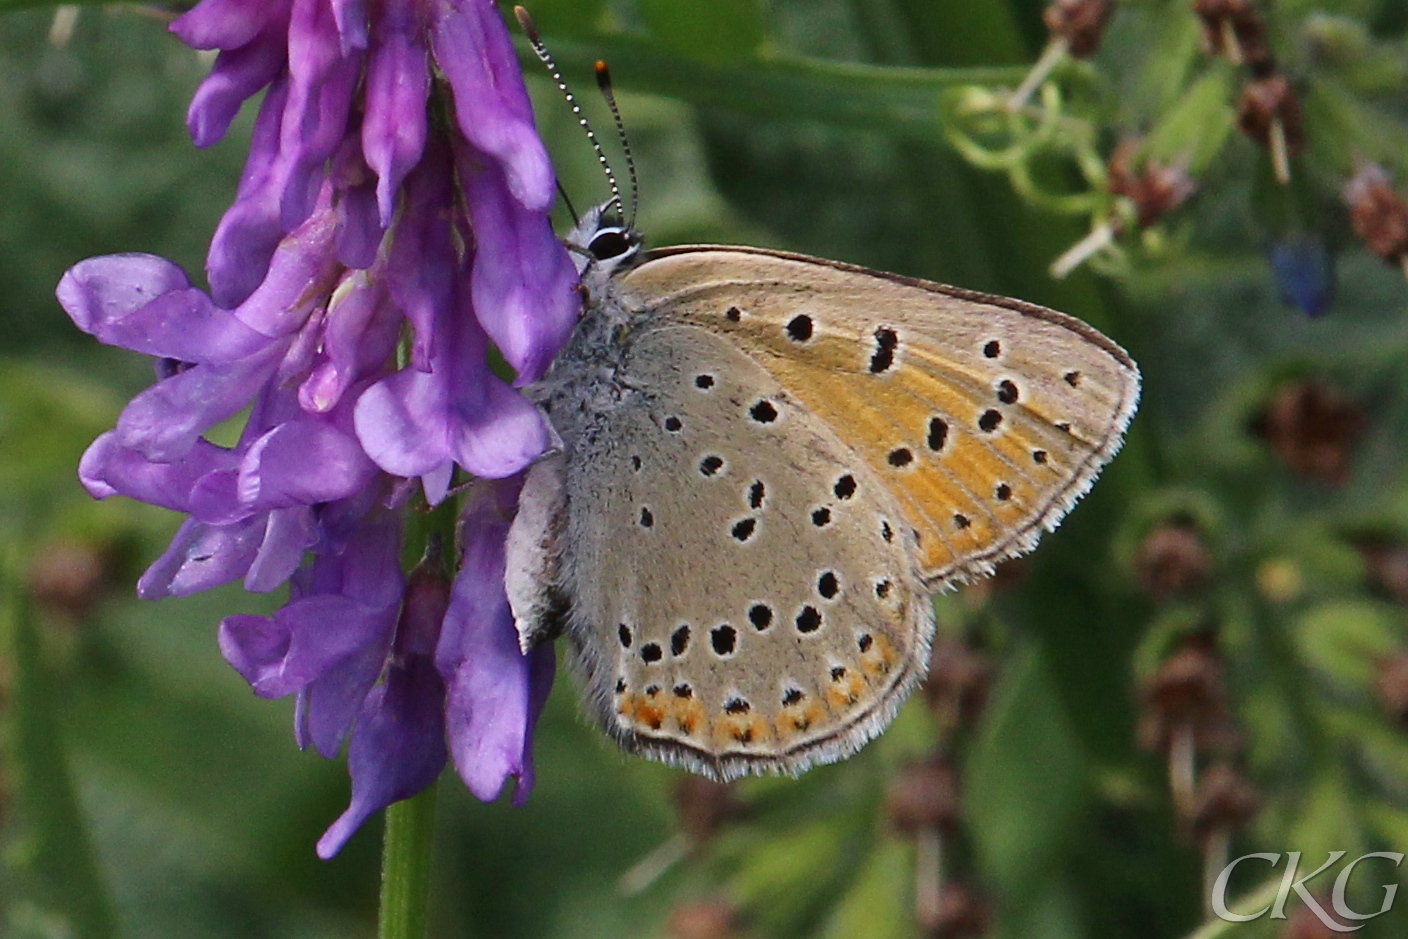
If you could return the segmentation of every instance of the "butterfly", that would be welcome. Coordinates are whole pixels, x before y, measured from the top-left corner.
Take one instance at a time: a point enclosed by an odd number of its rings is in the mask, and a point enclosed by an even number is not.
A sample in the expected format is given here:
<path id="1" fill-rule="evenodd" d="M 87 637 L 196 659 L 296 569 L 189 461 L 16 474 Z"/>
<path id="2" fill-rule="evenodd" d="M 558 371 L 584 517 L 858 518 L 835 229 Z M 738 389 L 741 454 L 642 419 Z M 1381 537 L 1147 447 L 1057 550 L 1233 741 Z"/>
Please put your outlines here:
<path id="1" fill-rule="evenodd" d="M 706 245 L 642 251 L 639 233 L 603 221 L 600 207 L 587 215 L 567 242 L 578 245 L 586 311 L 544 380 L 531 389 L 560 438 L 560 448 L 530 468 L 508 542 L 507 590 L 524 649 L 562 633 L 592 716 L 624 749 L 722 781 L 769 770 L 792 774 L 849 756 L 882 731 L 927 670 L 934 623 L 931 596 L 1032 548 L 1042 532 L 1053 528 L 1117 451 L 1139 396 L 1139 369 L 1117 344 L 1075 318 L 1032 304 L 782 251 Z"/>

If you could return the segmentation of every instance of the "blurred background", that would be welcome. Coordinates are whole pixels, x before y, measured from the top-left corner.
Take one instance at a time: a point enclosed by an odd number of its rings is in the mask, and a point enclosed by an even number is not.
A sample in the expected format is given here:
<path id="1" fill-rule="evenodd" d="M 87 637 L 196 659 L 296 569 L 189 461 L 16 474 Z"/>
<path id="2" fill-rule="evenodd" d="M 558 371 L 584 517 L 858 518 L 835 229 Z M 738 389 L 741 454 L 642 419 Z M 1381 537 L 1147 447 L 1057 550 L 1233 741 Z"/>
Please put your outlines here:
<path id="1" fill-rule="evenodd" d="M 1283 916 L 1234 925 L 1209 917 L 1209 884 L 1229 858 L 1301 851 L 1306 875 L 1334 852 L 1408 851 L 1408 294 L 1402 263 L 1408 247 L 1408 124 L 1408 5 L 1399 0 L 1130 0 L 1113 5 L 1020 0 L 542 0 L 529 6 L 600 131 L 610 126 L 589 79 L 593 59 L 610 60 L 642 180 L 640 223 L 652 245 L 714 240 L 780 247 L 1023 298 L 1075 314 L 1110 334 L 1142 363 L 1146 395 L 1124 450 L 1058 532 L 992 579 L 935 599 L 941 630 L 931 676 L 888 733 L 851 760 L 793 780 L 751 780 L 720 788 L 620 754 L 580 718 L 572 680 L 559 680 L 538 733 L 538 786 L 526 808 L 477 804 L 450 773 L 440 784 L 433 937 L 1141 937 L 1312 939 L 1336 934 L 1292 893 Z M 138 250 L 173 258 L 195 274 L 243 164 L 251 114 L 215 149 L 196 152 L 183 127 L 187 101 L 209 64 L 166 34 L 160 10 L 96 6 L 23 9 L 0 18 L 0 539 L 0 935 L 8 937 L 363 937 L 375 934 L 380 822 L 369 823 L 334 861 L 318 862 L 312 845 L 347 802 L 346 766 L 295 749 L 289 701 L 259 701 L 219 656 L 214 629 L 224 614 L 271 611 L 278 600 L 229 589 L 153 604 L 133 599 L 135 578 L 163 549 L 177 518 L 131 502 L 92 503 L 75 480 L 78 455 L 151 377 L 150 364 L 79 334 L 52 299 L 61 272 L 84 256 Z M 580 206 L 605 198 L 605 182 L 566 105 L 526 55 L 537 112 L 566 189 Z M 1243 863 L 1228 889 L 1236 911 L 1270 904 L 1286 866 Z M 1408 867 L 1366 861 L 1349 885 L 1349 907 L 1372 912 Z M 1008 97 L 1054 38 L 1063 45 L 1050 78 L 1014 107 Z M 1360 934 L 1403 936 L 1408 898 Z M 1308 885 L 1328 899 L 1338 867 Z"/>

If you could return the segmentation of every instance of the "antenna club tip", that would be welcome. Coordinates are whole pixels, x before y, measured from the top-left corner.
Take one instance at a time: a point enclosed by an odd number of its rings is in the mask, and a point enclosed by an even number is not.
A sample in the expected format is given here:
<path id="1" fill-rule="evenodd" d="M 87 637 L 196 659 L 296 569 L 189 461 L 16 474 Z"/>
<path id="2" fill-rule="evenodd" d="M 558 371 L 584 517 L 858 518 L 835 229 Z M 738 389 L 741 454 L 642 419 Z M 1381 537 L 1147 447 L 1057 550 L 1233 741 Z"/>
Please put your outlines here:
<path id="1" fill-rule="evenodd" d="M 539 41 L 538 35 L 535 24 L 527 9 L 520 5 L 514 5 L 513 12 L 522 29 L 529 39 L 535 42 Z"/>
<path id="2" fill-rule="evenodd" d="M 611 87 L 611 78 L 608 65 L 604 60 L 596 60 L 594 67 L 595 75 L 599 86 L 605 89 Z"/>

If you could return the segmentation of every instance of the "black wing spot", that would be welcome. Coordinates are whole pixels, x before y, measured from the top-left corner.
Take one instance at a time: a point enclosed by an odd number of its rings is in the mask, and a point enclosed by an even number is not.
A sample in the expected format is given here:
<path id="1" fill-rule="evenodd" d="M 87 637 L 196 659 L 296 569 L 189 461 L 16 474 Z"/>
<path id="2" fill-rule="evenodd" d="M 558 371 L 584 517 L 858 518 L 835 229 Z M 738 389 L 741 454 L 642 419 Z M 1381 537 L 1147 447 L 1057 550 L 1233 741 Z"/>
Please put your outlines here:
<path id="1" fill-rule="evenodd" d="M 955 513 L 953 517 L 955 527 L 960 530 L 969 528 L 971 524 L 971 520 L 966 516 L 960 513 Z"/>
<path id="2" fill-rule="evenodd" d="M 693 689 L 688 683 L 680 683 L 673 687 L 672 692 L 677 698 L 688 699 L 693 696 Z"/>
<path id="3" fill-rule="evenodd" d="M 618 639 L 623 649 L 630 649 L 633 641 L 632 633 L 629 627 L 624 623 L 618 624 Z"/>
<path id="4" fill-rule="evenodd" d="M 1077 370 L 1072 370 L 1064 374 L 1063 378 L 1067 384 L 1073 388 L 1079 387 L 1083 377 L 1081 372 Z"/>
<path id="5" fill-rule="evenodd" d="M 793 687 L 787 689 L 782 697 L 781 702 L 784 707 L 795 705 L 805 698 L 805 693 L 797 688 Z"/>
<path id="6" fill-rule="evenodd" d="M 869 633 L 858 636 L 857 643 L 860 652 L 864 653 L 869 651 L 873 644 L 873 638 Z"/>
<path id="7" fill-rule="evenodd" d="M 1048 459 L 1048 453 L 1043 449 L 1037 449 L 1032 451 L 1032 458 L 1035 463 L 1040 464 L 1045 464 Z"/>
<path id="8" fill-rule="evenodd" d="M 811 514 L 811 520 L 813 525 L 818 528 L 828 526 L 832 519 L 832 514 L 829 507 L 823 506 L 813 510 Z"/>
<path id="9" fill-rule="evenodd" d="M 644 691 L 645 695 L 652 698 L 658 696 L 662 690 L 659 685 L 652 684 L 647 686 Z"/>
<path id="10" fill-rule="evenodd" d="M 840 477 L 835 484 L 833 488 L 833 492 L 838 499 L 847 500 L 853 497 L 857 489 L 857 484 L 854 476 L 847 474 Z"/>
<path id="11" fill-rule="evenodd" d="M 887 579 L 881 579 L 875 583 L 875 593 L 878 599 L 885 599 L 890 594 L 892 587 L 892 583 Z"/>
<path id="12" fill-rule="evenodd" d="M 927 444 L 930 449 L 936 452 L 941 450 L 945 444 L 949 428 L 946 421 L 938 417 L 932 417 L 928 423 Z"/>
<path id="13" fill-rule="evenodd" d="M 1012 495 L 1012 489 L 1007 483 L 1000 483 L 995 489 L 994 493 L 995 497 L 998 501 L 1008 501 Z"/>
<path id="14" fill-rule="evenodd" d="M 665 418 L 663 424 L 665 429 L 670 432 L 679 432 L 682 428 L 682 422 L 679 417 L 671 415 Z"/>
<path id="15" fill-rule="evenodd" d="M 800 633 L 809 634 L 817 631 L 822 626 L 822 614 L 814 607 L 806 604 L 797 615 L 795 621 L 796 628 Z"/>
<path id="16" fill-rule="evenodd" d="M 672 633 L 670 642 L 671 654 L 675 656 L 680 656 L 687 650 L 690 638 L 690 628 L 688 624 L 682 624 Z"/>
<path id="17" fill-rule="evenodd" d="M 880 532 L 882 539 L 887 543 L 892 543 L 894 535 L 893 530 L 888 521 L 881 519 Z"/>
<path id="18" fill-rule="evenodd" d="M 750 623 L 759 631 L 764 631 L 771 625 L 774 615 L 772 609 L 765 604 L 758 603 L 749 608 L 748 616 Z"/>
<path id="19" fill-rule="evenodd" d="M 662 649 L 658 643 L 651 642 L 642 645 L 640 652 L 641 657 L 644 662 L 649 663 L 658 662 L 663 656 Z"/>
<path id="20" fill-rule="evenodd" d="M 757 525 L 757 519 L 750 517 L 736 522 L 732 527 L 731 532 L 732 536 L 739 542 L 745 542 L 752 538 L 755 533 Z"/>
<path id="21" fill-rule="evenodd" d="M 833 599 L 839 592 L 839 584 L 838 579 L 835 573 L 831 571 L 826 571 L 819 576 L 817 583 L 817 591 L 820 596 L 825 599 Z"/>
<path id="22" fill-rule="evenodd" d="M 639 522 L 640 527 L 648 529 L 653 527 L 654 523 L 654 515 L 648 507 L 641 507 Z"/>
<path id="23" fill-rule="evenodd" d="M 633 470 L 638 472 L 642 467 L 642 462 L 641 457 L 637 455 L 633 455 L 631 458 L 631 462 Z"/>
<path id="24" fill-rule="evenodd" d="M 1001 412 L 995 409 L 987 409 L 980 417 L 978 421 L 978 426 L 980 430 L 989 433 L 995 431 L 1002 421 L 1003 417 Z"/>
<path id="25" fill-rule="evenodd" d="M 829 675 L 833 681 L 840 681 L 847 675 L 847 669 L 843 666 L 835 666 L 830 669 Z"/>
<path id="26" fill-rule="evenodd" d="M 702 390 L 707 390 L 715 386 L 716 380 L 712 374 L 702 373 L 695 377 L 694 382 L 695 387 Z"/>
<path id="27" fill-rule="evenodd" d="M 730 714 L 741 714 L 748 713 L 751 709 L 751 705 L 747 700 L 740 697 L 732 697 L 725 703 L 724 710 Z"/>
<path id="28" fill-rule="evenodd" d="M 872 356 L 869 367 L 870 372 L 874 374 L 882 373 L 890 369 L 894 364 L 895 354 L 898 344 L 898 335 L 894 330 L 886 327 L 876 328 L 874 335 L 876 341 L 875 350 Z"/>
<path id="29" fill-rule="evenodd" d="M 812 318 L 805 314 L 799 314 L 790 320 L 786 326 L 787 335 L 792 341 L 800 343 L 805 342 L 812 338 L 814 330 L 814 324 Z"/>
<path id="30" fill-rule="evenodd" d="M 913 460 L 913 453 L 907 448 L 902 447 L 894 450 L 889 453 L 887 459 L 890 465 L 898 468 L 909 465 Z"/>
<path id="31" fill-rule="evenodd" d="M 990 340 L 983 346 L 983 355 L 988 358 L 997 358 L 1001 353 L 1001 346 L 998 340 Z"/>
<path id="32" fill-rule="evenodd" d="M 625 693 L 627 686 L 624 678 L 618 678 L 615 688 L 616 695 Z"/>
<path id="33" fill-rule="evenodd" d="M 742 317 L 742 312 L 737 306 L 731 306 L 726 309 L 724 316 L 728 321 L 736 323 L 740 321 Z"/>
<path id="34" fill-rule="evenodd" d="M 709 455 L 702 459 L 699 465 L 699 472 L 706 477 L 711 477 L 717 474 L 724 466 L 724 461 L 722 457 L 715 455 Z"/>
<path id="35" fill-rule="evenodd" d="M 999 402 L 1009 405 L 1017 402 L 1020 395 L 1017 385 L 1009 379 L 1004 379 L 997 384 L 996 395 Z"/>
<path id="36" fill-rule="evenodd" d="M 1072 426 L 1070 422 L 1066 421 L 1058 421 L 1053 424 L 1057 429 L 1069 434 Z"/>
<path id="37" fill-rule="evenodd" d="M 762 507 L 765 495 L 765 484 L 760 480 L 755 480 L 749 488 L 747 499 L 749 506 L 754 509 L 758 509 Z"/>
<path id="38" fill-rule="evenodd" d="M 777 420 L 778 416 L 778 410 L 769 400 L 761 400 L 750 407 L 749 414 L 752 420 L 759 423 L 771 423 Z"/>
<path id="39" fill-rule="evenodd" d="M 735 651 L 737 635 L 736 630 L 730 625 L 724 624 L 713 628 L 710 632 L 710 640 L 713 651 L 720 656 L 726 656 L 731 654 Z"/>

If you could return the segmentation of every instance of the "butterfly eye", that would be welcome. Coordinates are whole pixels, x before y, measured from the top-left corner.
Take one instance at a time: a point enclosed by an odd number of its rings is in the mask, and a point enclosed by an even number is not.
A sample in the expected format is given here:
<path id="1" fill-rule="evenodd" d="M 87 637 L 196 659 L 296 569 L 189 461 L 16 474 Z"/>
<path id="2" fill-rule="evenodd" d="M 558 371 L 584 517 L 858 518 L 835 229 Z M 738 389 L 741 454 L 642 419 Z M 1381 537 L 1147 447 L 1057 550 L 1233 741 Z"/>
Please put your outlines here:
<path id="1" fill-rule="evenodd" d="M 637 235 L 628 229 L 620 227 L 607 227 L 600 230 L 591 238 L 588 247 L 591 254 L 598 261 L 621 259 L 636 252 L 641 244 Z"/>

